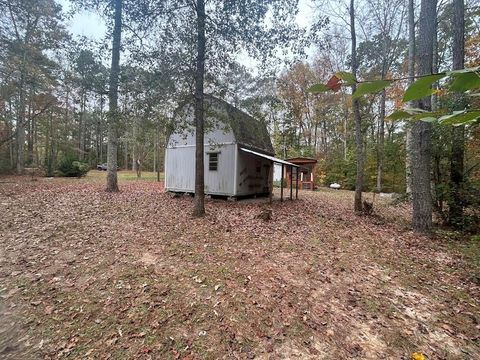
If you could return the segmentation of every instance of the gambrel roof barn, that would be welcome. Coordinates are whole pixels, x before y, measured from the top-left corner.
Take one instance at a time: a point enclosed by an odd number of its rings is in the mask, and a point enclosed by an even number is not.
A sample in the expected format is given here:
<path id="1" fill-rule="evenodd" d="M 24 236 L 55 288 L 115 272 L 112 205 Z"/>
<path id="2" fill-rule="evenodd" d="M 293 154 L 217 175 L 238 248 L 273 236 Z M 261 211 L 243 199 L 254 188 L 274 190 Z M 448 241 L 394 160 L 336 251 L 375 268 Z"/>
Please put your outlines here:
<path id="1" fill-rule="evenodd" d="M 274 157 L 274 150 L 265 124 L 222 100 L 210 95 L 205 95 L 205 140 L 204 144 L 205 182 L 205 194 L 235 197 L 270 194 L 272 190 L 273 168 L 274 161 L 289 166 L 296 166 Z M 195 138 L 194 115 L 194 103 L 191 99 L 180 106 L 175 117 L 176 127 L 168 140 L 165 158 L 165 187 L 167 191 L 194 193 L 195 171 Z"/>

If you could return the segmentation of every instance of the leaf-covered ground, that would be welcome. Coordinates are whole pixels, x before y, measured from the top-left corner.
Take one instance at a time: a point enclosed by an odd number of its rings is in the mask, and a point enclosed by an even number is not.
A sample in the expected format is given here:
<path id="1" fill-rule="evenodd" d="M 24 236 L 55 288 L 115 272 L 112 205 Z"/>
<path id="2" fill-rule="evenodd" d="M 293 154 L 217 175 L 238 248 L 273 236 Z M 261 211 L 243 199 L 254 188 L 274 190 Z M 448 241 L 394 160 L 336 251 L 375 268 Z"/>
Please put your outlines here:
<path id="1" fill-rule="evenodd" d="M 172 198 L 164 193 L 160 183 L 145 181 L 122 182 L 120 194 L 105 194 L 102 175 L 85 179 L 58 179 L 0 178 L 0 357 L 8 359 L 66 358 L 111 359 L 409 359 L 413 352 L 421 352 L 429 359 L 480 359 L 480 294 L 478 260 L 478 240 L 452 240 L 445 232 L 428 239 L 414 234 L 408 228 L 409 209 L 405 205 L 395 207 L 377 199 L 375 217 L 358 217 L 351 213 L 352 193 L 340 191 L 301 192 L 299 201 L 274 202 L 271 222 L 256 217 L 265 205 L 258 201 L 229 202 L 220 200 L 206 200 L 207 216 L 201 220 L 190 217 L 193 201 L 190 197 Z"/>

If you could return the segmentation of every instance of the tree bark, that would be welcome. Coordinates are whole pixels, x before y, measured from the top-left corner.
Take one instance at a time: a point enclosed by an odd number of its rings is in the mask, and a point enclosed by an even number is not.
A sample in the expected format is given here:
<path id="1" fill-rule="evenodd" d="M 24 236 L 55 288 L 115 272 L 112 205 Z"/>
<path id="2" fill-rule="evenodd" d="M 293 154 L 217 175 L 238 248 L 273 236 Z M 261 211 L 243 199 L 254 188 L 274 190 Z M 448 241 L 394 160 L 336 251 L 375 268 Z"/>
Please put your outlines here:
<path id="1" fill-rule="evenodd" d="M 85 143 L 85 136 L 86 128 L 85 119 L 86 97 L 86 92 L 84 88 L 81 93 L 80 103 L 79 126 L 78 150 L 78 159 L 81 161 L 85 160 L 84 159 Z"/>
<path id="2" fill-rule="evenodd" d="M 109 85 L 109 106 L 108 129 L 107 169 L 107 184 L 106 191 L 111 192 L 118 192 L 117 165 L 118 128 L 119 117 L 118 108 L 118 82 L 120 67 L 120 48 L 121 40 L 122 18 L 122 0 L 114 0 L 115 12 L 112 46 L 112 58 Z"/>
<path id="3" fill-rule="evenodd" d="M 385 129 L 385 110 L 386 96 L 386 92 L 384 89 L 381 93 L 380 103 L 379 124 L 378 136 L 377 153 L 377 192 L 382 192 L 382 181 L 384 165 L 384 151 Z M 382 74 L 382 80 L 384 77 Z"/>
<path id="4" fill-rule="evenodd" d="M 24 171 L 25 161 L 24 148 L 25 150 L 25 136 L 26 138 L 25 129 L 25 90 L 26 64 L 25 66 L 26 58 L 26 51 L 24 48 L 23 58 L 21 68 L 20 80 L 19 85 L 19 102 L 17 112 L 16 135 L 17 151 L 16 166 L 17 174 L 22 175 Z"/>
<path id="5" fill-rule="evenodd" d="M 138 143 L 137 144 L 138 134 L 138 126 L 139 128 L 138 121 L 138 116 L 135 116 L 134 120 L 133 118 L 132 137 L 131 155 L 132 157 L 132 171 L 137 171 L 137 162 L 139 158 Z"/>
<path id="6" fill-rule="evenodd" d="M 31 167 L 33 163 L 34 135 L 34 120 L 32 116 L 34 112 L 33 105 L 33 100 L 34 90 L 32 86 L 29 90 L 27 112 L 26 124 L 27 130 L 27 154 L 26 163 Z"/>
<path id="7" fill-rule="evenodd" d="M 103 163 L 103 147 L 104 133 L 103 126 L 104 118 L 103 107 L 104 103 L 103 96 L 102 94 L 100 97 L 100 116 L 99 133 L 100 155 L 100 159 L 99 163 Z"/>
<path id="8" fill-rule="evenodd" d="M 349 117 L 348 108 L 348 104 L 345 97 L 345 93 L 342 94 L 344 105 L 344 113 L 343 130 L 344 134 L 343 135 L 343 149 L 344 161 L 348 160 L 347 159 L 348 149 L 347 145 L 349 144 L 347 143 L 348 137 L 348 121 Z"/>
<path id="9" fill-rule="evenodd" d="M 415 70 L 415 31 L 414 8 L 414 0 L 409 0 L 408 7 L 409 38 L 408 47 L 408 68 L 409 84 L 412 84 L 414 80 Z M 408 123 L 406 126 L 406 159 L 405 163 L 406 185 L 406 194 L 409 195 L 411 194 L 411 132 L 411 127 Z"/>
<path id="10" fill-rule="evenodd" d="M 464 178 L 464 170 L 465 126 L 452 127 L 452 150 L 450 168 L 450 187 L 449 216 L 449 223 L 454 226 L 461 227 L 463 223 L 463 204 L 462 193 Z M 464 68 L 464 0 L 453 0 L 453 24 L 455 24 L 453 31 L 453 48 L 452 46 L 453 60 L 452 69 L 456 70 Z M 456 94 L 455 110 L 463 110 L 465 106 L 462 94 Z"/>
<path id="11" fill-rule="evenodd" d="M 125 170 L 129 170 L 128 159 L 128 139 L 125 139 L 124 142 L 124 159 L 123 164 L 124 162 L 124 168 Z"/>
<path id="12" fill-rule="evenodd" d="M 204 84 L 205 62 L 206 37 L 205 32 L 205 22 L 206 18 L 205 9 L 205 4 L 204 0 L 197 0 L 196 6 L 197 18 L 197 53 L 195 79 L 195 113 L 196 135 L 195 175 L 195 195 L 193 216 L 200 217 L 205 214 L 204 200 L 205 196 L 204 189 Z"/>
<path id="13" fill-rule="evenodd" d="M 432 73 L 438 73 L 439 64 L 438 47 L 438 37 L 437 33 L 438 29 L 438 23 L 439 22 L 435 21 L 435 26 L 433 38 L 433 48 Z M 432 111 L 437 111 L 438 109 L 438 96 L 436 92 L 434 92 L 431 96 L 431 107 Z M 438 82 L 435 82 L 432 86 L 433 89 L 438 90 Z"/>
<path id="14" fill-rule="evenodd" d="M 432 201 L 430 184 L 431 138 L 432 127 L 431 123 L 421 121 L 413 122 L 412 129 L 412 188 L 413 216 L 412 223 L 414 231 L 419 232 L 429 232 L 432 227 Z M 436 0 L 422 0 L 419 27 L 418 63 L 417 75 L 432 74 L 433 60 L 434 35 L 436 24 Z M 431 110 L 431 97 L 425 97 L 417 102 L 418 107 L 427 111 Z"/>
<path id="15" fill-rule="evenodd" d="M 411 140 L 412 136 L 411 131 L 411 126 L 410 124 L 406 124 L 406 150 L 405 167 L 406 175 L 405 177 L 406 187 L 405 191 L 408 198 L 411 194 L 411 181 L 412 183 L 411 174 L 412 170 L 411 165 L 412 142 Z"/>
<path id="16" fill-rule="evenodd" d="M 362 127 L 359 102 L 358 99 L 354 99 L 352 103 L 355 123 L 355 132 L 356 154 L 356 180 L 355 187 L 354 208 L 355 212 L 360 213 L 363 211 L 362 197 L 363 179 L 363 144 Z M 352 74 L 356 77 L 358 68 L 356 52 L 355 14 L 354 5 L 354 0 L 350 0 L 350 20 L 351 42 L 351 64 Z M 352 94 L 356 89 L 356 84 L 353 84 L 352 89 Z"/>

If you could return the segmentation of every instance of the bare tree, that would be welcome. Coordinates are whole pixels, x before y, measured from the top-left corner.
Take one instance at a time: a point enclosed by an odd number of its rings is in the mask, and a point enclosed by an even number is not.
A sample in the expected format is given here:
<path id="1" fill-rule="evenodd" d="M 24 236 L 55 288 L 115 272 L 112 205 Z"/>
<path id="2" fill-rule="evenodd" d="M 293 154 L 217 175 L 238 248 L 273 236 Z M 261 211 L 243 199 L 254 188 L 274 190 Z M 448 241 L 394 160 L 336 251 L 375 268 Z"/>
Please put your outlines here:
<path id="1" fill-rule="evenodd" d="M 359 101 L 356 97 L 352 103 L 355 122 L 355 132 L 356 154 L 356 168 L 357 170 L 356 175 L 355 190 L 354 209 L 356 213 L 361 213 L 363 209 L 362 198 L 362 193 L 364 173 L 363 146 L 362 125 Z M 353 76 L 356 77 L 358 68 L 357 60 L 357 56 L 355 24 L 355 17 L 354 0 L 350 0 L 350 21 L 351 43 L 351 68 Z M 352 87 L 352 92 L 355 92 L 356 88 L 355 82 Z"/>
<path id="2" fill-rule="evenodd" d="M 414 4 L 414 0 L 409 0 L 408 5 L 408 34 L 409 32 L 408 41 L 408 69 L 409 83 L 412 84 L 414 80 L 415 70 L 415 31 Z M 407 125 L 406 132 L 406 159 L 405 163 L 406 177 L 406 193 L 408 196 L 411 192 L 411 129 L 410 125 Z"/>
<path id="3" fill-rule="evenodd" d="M 118 192 L 117 165 L 117 153 L 118 131 L 119 114 L 118 109 L 118 83 L 120 67 L 120 51 L 122 24 L 122 0 L 115 0 L 114 19 L 114 27 L 112 39 L 112 56 L 109 85 L 109 104 L 108 127 L 107 171 L 107 186 L 106 190 L 109 192 Z"/>
<path id="4" fill-rule="evenodd" d="M 464 179 L 464 170 L 465 126 L 452 127 L 452 150 L 450 168 L 450 175 L 451 197 L 449 204 L 449 223 L 455 226 L 461 226 L 463 219 L 462 190 Z M 452 70 L 464 69 L 464 45 L 465 41 L 464 36 L 465 26 L 464 11 L 464 0 L 453 0 L 453 24 L 456 24 L 453 28 L 453 36 L 452 51 L 453 57 Z M 456 110 L 463 110 L 465 105 L 463 94 L 455 94 L 455 104 Z"/>
<path id="5" fill-rule="evenodd" d="M 432 199 L 430 185 L 431 136 L 432 128 L 431 122 L 417 121 L 412 126 L 411 162 L 412 172 L 413 229 L 418 232 L 427 232 L 431 230 L 432 226 Z M 418 76 L 432 74 L 434 43 L 434 36 L 436 20 L 436 0 L 422 0 L 419 24 L 419 38 L 417 64 L 418 64 L 417 73 Z M 426 110 L 431 110 L 431 98 L 429 96 L 417 101 L 418 108 Z"/>

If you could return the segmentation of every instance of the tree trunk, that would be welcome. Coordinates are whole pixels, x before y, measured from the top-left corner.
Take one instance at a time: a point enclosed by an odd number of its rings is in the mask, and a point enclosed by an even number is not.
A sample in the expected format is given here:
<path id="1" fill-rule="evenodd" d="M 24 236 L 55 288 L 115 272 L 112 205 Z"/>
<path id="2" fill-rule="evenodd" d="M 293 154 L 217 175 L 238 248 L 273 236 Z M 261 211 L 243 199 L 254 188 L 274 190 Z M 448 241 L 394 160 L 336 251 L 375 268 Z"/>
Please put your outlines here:
<path id="1" fill-rule="evenodd" d="M 347 141 L 348 137 L 348 118 L 349 118 L 347 101 L 346 101 L 345 97 L 345 93 L 343 93 L 343 100 L 345 105 L 344 112 L 344 119 L 343 128 L 344 132 L 343 137 L 343 149 L 344 161 L 348 160 L 347 159 L 348 150 L 347 145 L 348 145 Z"/>
<path id="2" fill-rule="evenodd" d="M 381 94 L 380 104 L 379 123 L 378 137 L 377 152 L 377 190 L 379 193 L 382 192 L 382 182 L 384 163 L 384 150 L 385 128 L 385 112 L 386 92 L 384 89 Z"/>
<path id="3" fill-rule="evenodd" d="M 19 102 L 17 112 L 16 137 L 17 149 L 17 153 L 16 166 L 18 175 L 22 175 L 24 171 L 25 161 L 24 151 L 25 145 L 25 88 L 25 81 L 26 71 L 25 67 L 26 57 L 26 50 L 24 50 L 23 61 L 21 66 L 21 70 L 19 88 Z"/>
<path id="4" fill-rule="evenodd" d="M 128 159 L 128 139 L 125 139 L 124 142 L 124 168 L 125 170 L 129 170 Z"/>
<path id="5" fill-rule="evenodd" d="M 433 46 L 432 73 L 438 73 L 439 64 L 438 47 L 438 38 L 437 34 L 438 28 L 438 24 L 436 20 L 435 22 L 435 26 L 433 40 Z M 436 92 L 434 92 L 431 96 L 431 107 L 432 111 L 437 111 L 438 109 L 438 96 Z M 433 89 L 438 90 L 438 82 L 435 82 L 432 86 Z"/>
<path id="6" fill-rule="evenodd" d="M 413 217 L 412 222 L 414 231 L 421 232 L 427 232 L 431 230 L 432 226 L 432 201 L 430 183 L 431 140 L 432 124 L 422 121 L 413 122 L 412 129 L 412 187 Z M 436 0 L 422 0 L 419 24 L 418 68 L 417 75 L 424 75 L 432 73 L 434 36 L 436 20 Z M 431 97 L 426 97 L 417 102 L 417 107 L 428 111 L 431 110 Z"/>
<path id="7" fill-rule="evenodd" d="M 463 204 L 462 193 L 464 178 L 464 170 L 465 126 L 452 127 L 452 150 L 450 168 L 450 192 L 451 190 L 449 205 L 449 222 L 452 226 L 461 227 L 463 223 Z M 452 70 L 464 69 L 464 0 L 453 0 L 453 24 L 455 24 L 453 31 L 453 46 L 452 50 L 453 56 Z M 460 94 L 456 94 L 455 110 L 462 110 L 465 108 L 464 97 Z"/>
<path id="8" fill-rule="evenodd" d="M 355 191 L 354 208 L 355 212 L 361 213 L 363 209 L 362 201 L 363 175 L 363 144 L 362 127 L 360 111 L 360 107 L 358 99 L 354 99 L 352 104 L 354 116 L 355 124 L 356 161 L 357 163 L 356 170 L 357 170 L 356 175 Z M 356 52 L 356 44 L 355 21 L 354 0 L 350 0 L 350 19 L 351 41 L 351 63 L 352 73 L 356 78 L 358 68 Z M 352 89 L 352 94 L 356 89 L 356 84 L 353 84 Z"/>
<path id="9" fill-rule="evenodd" d="M 17 157 L 16 162 L 17 172 L 18 176 L 23 174 L 25 161 L 24 155 L 25 139 L 25 132 L 24 115 L 19 115 L 17 122 L 16 136 L 17 150 Z M 20 101 L 19 109 L 21 106 L 22 101 Z M 20 108 L 19 111 L 23 111 Z"/>
<path id="10" fill-rule="evenodd" d="M 85 135 L 86 129 L 85 118 L 86 98 L 86 94 L 85 90 L 82 90 L 80 102 L 79 128 L 78 149 L 78 157 L 80 161 L 84 161 L 85 141 Z"/>
<path id="11" fill-rule="evenodd" d="M 135 138 L 131 147 L 131 153 L 132 159 L 131 157 L 132 163 L 132 171 L 137 171 L 137 160 L 138 158 L 136 150 Z"/>
<path id="12" fill-rule="evenodd" d="M 139 158 L 139 153 L 138 134 L 138 130 L 137 117 L 133 120 L 132 135 L 131 155 L 132 165 L 132 171 L 137 171 L 137 162 Z"/>
<path id="13" fill-rule="evenodd" d="M 118 106 L 118 81 L 120 68 L 119 64 L 120 60 L 120 47 L 121 39 L 122 17 L 122 0 L 114 0 L 115 11 L 115 15 L 112 46 L 112 59 L 109 83 L 109 108 L 108 131 L 107 167 L 107 186 L 106 191 L 111 192 L 118 192 L 117 164 L 118 123 L 119 121 Z"/>
<path id="14" fill-rule="evenodd" d="M 153 158 L 153 172 L 155 173 L 157 169 L 157 145 L 158 147 L 157 135 L 155 131 L 154 140 Z"/>
<path id="15" fill-rule="evenodd" d="M 415 31 L 414 8 L 414 0 L 409 0 L 408 7 L 409 38 L 408 51 L 408 68 L 409 84 L 412 84 L 414 80 L 415 70 Z M 406 193 L 407 195 L 411 194 L 411 150 L 411 126 L 407 123 L 406 132 L 406 159 L 405 163 L 406 185 Z"/>
<path id="16" fill-rule="evenodd" d="M 33 153 L 34 153 L 33 160 L 33 165 L 34 167 L 38 167 L 40 164 L 40 158 L 38 142 L 38 128 L 36 120 L 33 123 L 33 138 L 34 136 L 33 145 L 34 146 Z"/>
<path id="17" fill-rule="evenodd" d="M 27 115 L 26 124 L 27 130 L 28 128 L 27 135 L 27 158 L 26 163 L 31 167 L 33 163 L 34 135 L 34 122 L 33 115 L 34 111 L 33 106 L 33 101 L 34 89 L 30 87 L 29 92 L 29 96 Z"/>
<path id="18" fill-rule="evenodd" d="M 406 189 L 405 191 L 407 196 L 411 195 L 411 159 L 412 145 L 411 136 L 412 138 L 411 129 L 411 125 L 407 123 L 406 134 L 406 156 L 405 161 L 406 179 L 405 177 L 406 185 Z"/>
<path id="19" fill-rule="evenodd" d="M 195 183 L 195 198 L 193 216 L 200 217 L 205 214 L 204 201 L 205 196 L 204 189 L 204 84 L 205 62 L 206 34 L 205 36 L 205 21 L 206 17 L 204 0 L 197 0 L 197 4 L 196 8 L 197 14 L 197 53 L 195 79 L 195 120 L 196 128 Z"/>
<path id="20" fill-rule="evenodd" d="M 99 141 L 100 147 L 100 159 L 99 163 L 103 163 L 103 144 L 104 136 L 103 138 L 104 133 L 103 126 L 104 119 L 103 112 L 103 103 L 104 105 L 103 95 L 101 95 L 100 100 L 100 120 L 99 133 L 100 137 Z"/>
<path id="21" fill-rule="evenodd" d="M 50 177 L 54 176 L 55 165 L 54 156 L 54 142 L 55 140 L 53 122 L 53 110 L 50 110 L 48 119 L 47 134 L 45 138 L 46 143 L 45 146 L 45 154 L 46 176 Z"/>

